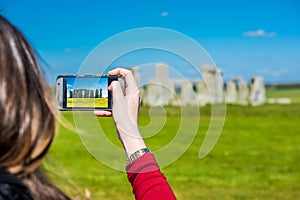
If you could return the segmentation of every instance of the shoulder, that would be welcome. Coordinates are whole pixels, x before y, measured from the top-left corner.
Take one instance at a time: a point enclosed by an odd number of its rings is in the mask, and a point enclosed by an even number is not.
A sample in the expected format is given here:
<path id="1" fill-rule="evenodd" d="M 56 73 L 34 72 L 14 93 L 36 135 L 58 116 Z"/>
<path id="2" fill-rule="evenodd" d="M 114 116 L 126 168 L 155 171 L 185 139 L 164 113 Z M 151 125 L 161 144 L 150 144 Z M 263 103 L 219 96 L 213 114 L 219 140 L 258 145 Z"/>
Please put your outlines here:
<path id="1" fill-rule="evenodd" d="M 33 200 L 29 191 L 27 187 L 16 177 L 7 172 L 3 167 L 0 167 L 0 200 Z"/>

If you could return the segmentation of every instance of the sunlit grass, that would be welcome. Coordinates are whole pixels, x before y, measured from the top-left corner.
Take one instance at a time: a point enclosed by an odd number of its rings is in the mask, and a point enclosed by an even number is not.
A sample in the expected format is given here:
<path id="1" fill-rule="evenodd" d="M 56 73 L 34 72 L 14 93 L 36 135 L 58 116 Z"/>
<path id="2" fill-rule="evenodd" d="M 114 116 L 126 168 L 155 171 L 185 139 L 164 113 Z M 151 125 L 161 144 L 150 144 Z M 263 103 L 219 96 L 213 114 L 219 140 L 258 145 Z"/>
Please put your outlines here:
<path id="1" fill-rule="evenodd" d="M 284 97 L 291 98 L 292 102 L 296 103 L 300 103 L 300 89 L 277 89 L 274 88 L 266 90 L 266 95 L 270 98 L 282 98 Z"/>
<path id="2" fill-rule="evenodd" d="M 200 128 L 194 141 L 188 150 L 177 160 L 169 166 L 162 169 L 173 189 L 178 199 L 297 199 L 300 195 L 300 127 L 297 123 L 300 118 L 300 103 L 296 103 L 289 105 L 268 105 L 256 107 L 244 106 L 227 106 L 226 121 L 220 139 L 210 154 L 202 160 L 198 158 L 199 150 L 210 121 L 210 106 L 201 108 Z M 73 196 L 80 194 L 83 196 L 85 187 L 91 190 L 93 199 L 134 199 L 133 195 L 125 173 L 114 170 L 102 164 L 90 155 L 81 142 L 77 134 L 60 126 L 50 154 L 50 161 L 54 160 L 56 166 L 50 168 L 57 184 L 64 190 Z M 178 123 L 180 119 L 180 110 L 175 107 L 166 107 L 168 122 L 162 132 L 171 132 L 178 128 Z M 159 134 L 146 140 L 149 147 L 155 150 L 168 143 L 175 135 L 169 134 Z M 121 146 L 117 138 L 112 118 L 99 118 L 103 129 L 110 130 L 109 138 L 116 144 Z M 140 110 L 140 125 L 146 126 L 151 120 L 148 114 L 149 108 L 143 106 Z M 291 93 L 283 92 L 288 97 L 299 98 L 300 94 L 297 89 Z M 72 121 L 72 112 L 65 112 L 63 116 Z M 278 97 L 275 91 L 271 91 L 274 98 Z M 196 123 L 191 115 L 190 123 Z"/>
<path id="3" fill-rule="evenodd" d="M 91 108 L 107 108 L 108 106 L 108 98 L 67 98 L 67 107 L 77 107 L 82 108 L 80 107 Z"/>

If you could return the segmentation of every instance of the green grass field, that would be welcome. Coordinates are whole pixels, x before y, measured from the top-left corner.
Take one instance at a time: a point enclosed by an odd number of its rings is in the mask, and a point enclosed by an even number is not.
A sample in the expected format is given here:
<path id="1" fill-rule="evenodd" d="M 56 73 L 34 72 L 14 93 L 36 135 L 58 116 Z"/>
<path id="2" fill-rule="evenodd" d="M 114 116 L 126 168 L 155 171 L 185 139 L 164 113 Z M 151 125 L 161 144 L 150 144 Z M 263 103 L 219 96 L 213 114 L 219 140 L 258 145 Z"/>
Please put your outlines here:
<path id="1" fill-rule="evenodd" d="M 268 97 L 291 97 L 294 103 L 290 105 L 266 105 L 258 107 L 227 106 L 226 121 L 220 139 L 210 154 L 203 159 L 198 158 L 199 150 L 210 121 L 210 106 L 201 108 L 200 128 L 194 141 L 190 147 L 181 157 L 168 167 L 162 169 L 175 193 L 178 199 L 281 199 L 300 199 L 300 128 L 298 124 L 300 117 L 300 90 L 294 90 L 282 91 L 272 90 L 267 92 Z M 92 194 L 92 199 L 134 199 L 131 189 L 124 172 L 114 170 L 102 164 L 89 154 L 84 147 L 76 133 L 60 126 L 50 154 L 47 159 L 46 166 L 55 182 L 67 193 L 73 196 L 84 196 L 84 189 L 88 188 Z M 161 132 L 172 133 L 178 126 L 179 112 L 177 107 L 167 107 L 168 120 L 176 123 L 169 123 Z M 172 139 L 173 134 L 160 134 L 146 140 L 147 145 L 154 150 L 167 143 Z M 113 143 L 120 145 L 115 134 L 114 124 L 111 118 L 98 118 L 105 129 L 112 131 L 109 137 Z M 147 106 L 140 109 L 140 124 L 145 125 L 150 122 Z M 62 116 L 71 122 L 73 117 L 71 112 L 64 112 Z M 195 123 L 192 116 L 189 123 Z"/>
<path id="2" fill-rule="evenodd" d="M 108 106 L 108 98 L 67 98 L 67 107 L 79 107 L 96 108 L 94 107 L 101 108 L 107 108 Z"/>

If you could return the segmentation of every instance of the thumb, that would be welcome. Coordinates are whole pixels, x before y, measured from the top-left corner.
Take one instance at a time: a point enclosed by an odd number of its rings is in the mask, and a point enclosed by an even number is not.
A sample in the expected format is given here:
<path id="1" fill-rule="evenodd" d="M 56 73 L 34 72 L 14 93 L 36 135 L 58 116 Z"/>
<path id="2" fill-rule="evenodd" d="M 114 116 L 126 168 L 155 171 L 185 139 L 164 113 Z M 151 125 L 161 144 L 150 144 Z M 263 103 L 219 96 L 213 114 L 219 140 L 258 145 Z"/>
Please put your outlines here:
<path id="1" fill-rule="evenodd" d="M 122 88 L 119 82 L 117 81 L 113 81 L 111 84 L 112 92 L 113 100 L 113 104 L 117 103 L 119 101 L 124 98 L 124 96 Z"/>

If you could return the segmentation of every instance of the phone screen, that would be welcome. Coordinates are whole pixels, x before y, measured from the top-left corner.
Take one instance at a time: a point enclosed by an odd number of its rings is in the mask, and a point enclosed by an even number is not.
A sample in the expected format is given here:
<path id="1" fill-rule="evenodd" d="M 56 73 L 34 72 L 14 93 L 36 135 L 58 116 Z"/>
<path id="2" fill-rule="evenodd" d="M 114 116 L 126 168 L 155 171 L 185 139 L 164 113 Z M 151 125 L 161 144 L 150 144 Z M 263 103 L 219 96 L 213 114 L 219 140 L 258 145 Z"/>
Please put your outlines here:
<path id="1" fill-rule="evenodd" d="M 121 85 L 124 92 L 125 88 L 125 80 L 123 76 L 118 76 L 96 75 L 58 75 L 56 82 L 56 97 L 58 105 L 58 109 L 63 111 L 66 110 L 92 110 L 96 109 L 105 110 L 112 110 L 112 92 L 108 90 L 108 86 L 110 85 L 112 81 L 118 81 Z"/>
<path id="2" fill-rule="evenodd" d="M 67 108 L 109 108 L 109 104 L 108 77 L 67 77 L 65 82 L 66 86 L 66 99 L 65 103 Z"/>

